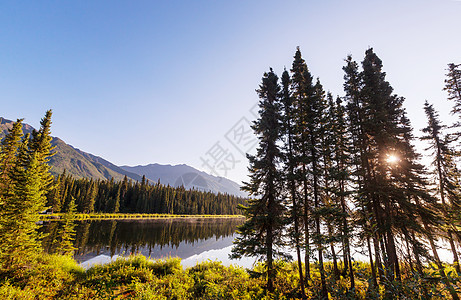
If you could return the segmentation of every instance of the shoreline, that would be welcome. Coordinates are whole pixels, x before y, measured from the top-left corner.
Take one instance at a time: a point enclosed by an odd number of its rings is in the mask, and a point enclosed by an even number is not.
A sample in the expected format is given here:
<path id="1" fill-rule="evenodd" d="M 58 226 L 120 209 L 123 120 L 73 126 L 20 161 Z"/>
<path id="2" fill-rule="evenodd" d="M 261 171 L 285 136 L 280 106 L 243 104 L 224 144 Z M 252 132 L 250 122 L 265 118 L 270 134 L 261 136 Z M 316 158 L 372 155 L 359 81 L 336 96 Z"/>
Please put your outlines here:
<path id="1" fill-rule="evenodd" d="M 171 214 L 160 214 L 156 213 L 152 214 L 138 213 L 96 213 L 88 214 L 82 213 L 78 213 L 69 218 L 72 220 L 135 220 L 143 219 L 145 220 L 152 219 L 229 219 L 246 218 L 242 215 L 197 215 L 177 214 L 179 215 Z M 56 213 L 54 214 L 43 214 L 39 215 L 39 221 L 58 221 L 66 219 L 66 213 Z"/>

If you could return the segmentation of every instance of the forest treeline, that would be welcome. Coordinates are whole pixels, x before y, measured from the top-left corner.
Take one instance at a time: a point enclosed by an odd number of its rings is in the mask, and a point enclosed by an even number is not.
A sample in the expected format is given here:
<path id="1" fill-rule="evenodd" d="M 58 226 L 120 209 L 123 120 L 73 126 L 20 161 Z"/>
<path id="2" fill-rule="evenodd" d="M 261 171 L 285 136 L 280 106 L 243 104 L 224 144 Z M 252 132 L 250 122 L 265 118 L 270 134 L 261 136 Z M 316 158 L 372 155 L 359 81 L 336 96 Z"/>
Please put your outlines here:
<path id="1" fill-rule="evenodd" d="M 431 152 L 432 164 L 428 169 L 419 162 L 421 155 L 414 146 L 415 138 L 410 121 L 403 106 L 404 98 L 395 94 L 383 70 L 382 62 L 372 49 L 367 49 L 361 65 L 348 56 L 343 67 L 345 96 L 335 97 L 326 91 L 318 79 L 313 78 L 298 47 L 290 71 L 284 70 L 280 79 L 272 69 L 265 73 L 258 89 L 260 116 L 253 124 L 253 130 L 260 140 L 256 155 L 248 155 L 251 180 L 243 188 L 253 196 L 247 207 L 243 207 L 247 220 L 240 228 L 240 234 L 232 251 L 232 257 L 255 256 L 266 263 L 267 291 L 274 292 L 274 283 L 277 279 L 274 258 L 287 259 L 290 247 L 296 255 L 299 277 L 299 298 L 307 299 L 306 290 L 312 281 L 311 261 L 317 263 L 320 275 L 319 297 L 327 300 L 337 282 L 347 280 L 349 286 L 344 297 L 356 298 L 356 278 L 352 248 L 356 245 L 363 246 L 371 268 L 367 298 L 397 299 L 404 296 L 404 281 L 408 283 L 408 274 L 418 288 L 416 293 L 405 298 L 431 299 L 432 280 L 440 282 L 443 290 L 454 299 L 459 299 L 460 287 L 453 278 L 460 276 L 459 253 L 461 238 L 461 173 L 457 165 L 459 161 L 459 140 L 460 122 L 456 123 L 449 133 L 439 119 L 437 111 L 427 101 L 423 108 L 427 117 L 427 126 L 422 131 Z M 453 113 L 461 118 L 461 65 L 449 64 L 445 89 L 454 105 Z M 439 256 L 441 243 L 447 243 L 452 254 L 457 275 L 446 272 Z M 426 268 L 432 265 L 439 271 L 436 279 L 428 275 Z M 328 272 L 324 266 L 326 258 L 333 266 Z"/>
<path id="2" fill-rule="evenodd" d="M 177 214 L 208 214 L 212 215 L 227 214 L 231 215 L 240 213 L 237 206 L 245 203 L 246 199 L 229 194 L 215 193 L 180 187 L 173 187 L 159 183 L 151 184 L 144 175 L 141 182 L 131 180 L 126 177 L 121 181 L 94 179 L 76 179 L 64 172 L 55 179 L 54 188 L 48 196 L 48 206 L 52 208 L 54 212 L 67 212 L 69 205 L 74 200 L 78 212 L 85 213 L 154 213 Z"/>

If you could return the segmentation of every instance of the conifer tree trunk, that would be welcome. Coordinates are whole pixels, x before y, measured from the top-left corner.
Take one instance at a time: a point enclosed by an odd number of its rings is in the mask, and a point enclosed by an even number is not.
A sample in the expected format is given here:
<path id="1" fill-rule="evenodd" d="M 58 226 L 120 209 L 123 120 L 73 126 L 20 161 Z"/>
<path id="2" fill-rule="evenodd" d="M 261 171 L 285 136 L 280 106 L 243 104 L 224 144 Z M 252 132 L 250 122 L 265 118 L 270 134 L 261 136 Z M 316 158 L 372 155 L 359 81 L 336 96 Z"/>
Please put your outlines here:
<path id="1" fill-rule="evenodd" d="M 301 254 L 300 247 L 300 240 L 299 223 L 297 210 L 298 204 L 297 206 L 296 195 L 296 189 L 294 181 L 292 181 L 291 183 L 290 181 L 291 189 L 291 196 L 293 200 L 293 212 L 292 212 L 294 220 L 295 240 L 295 244 L 297 259 L 298 267 L 298 271 L 300 278 L 300 283 L 301 295 L 303 300 L 306 299 L 305 288 L 305 283 L 303 273 Z"/>
<path id="2" fill-rule="evenodd" d="M 417 270 L 422 277 L 423 274 L 423 268 L 420 257 L 419 251 L 417 251 L 416 247 L 413 243 L 413 253 L 415 257 L 416 265 Z M 411 235 L 411 239 L 414 241 L 416 241 L 416 237 L 414 232 L 412 232 Z"/>
<path id="3" fill-rule="evenodd" d="M 299 212 L 300 206 L 296 189 L 296 184 L 295 169 L 298 163 L 296 157 L 293 142 L 294 128 L 292 119 L 294 118 L 293 109 L 293 100 L 289 90 L 290 86 L 290 78 L 288 72 L 285 70 L 282 76 L 282 98 L 283 108 L 285 113 L 284 118 L 284 126 L 287 137 L 286 143 L 288 148 L 287 153 L 286 163 L 288 171 L 287 178 L 292 204 L 292 210 L 291 214 L 294 224 L 294 235 L 295 245 L 298 267 L 298 271 L 300 279 L 300 284 L 301 296 L 303 300 L 306 299 L 305 288 L 305 282 L 303 272 L 301 254 L 300 228 L 299 223 Z"/>
<path id="4" fill-rule="evenodd" d="M 341 193 L 340 200 L 341 208 L 343 215 L 342 232 L 343 230 L 343 246 L 344 256 L 343 261 L 344 259 L 345 271 L 349 267 L 350 288 L 352 291 L 355 287 L 355 284 L 353 267 L 352 262 L 350 247 L 349 234 L 348 224 L 346 214 L 347 216 L 346 203 L 344 193 L 344 183 L 340 181 L 340 195 Z"/>
<path id="5" fill-rule="evenodd" d="M 378 271 L 379 279 L 380 284 L 386 280 L 384 278 L 383 265 L 381 261 L 379 246 L 379 238 L 377 237 L 377 233 L 374 233 L 373 236 L 373 244 L 375 255 L 375 264 Z"/>
<path id="6" fill-rule="evenodd" d="M 368 235 L 366 239 L 367 241 L 368 254 L 369 258 L 371 271 L 373 288 L 376 289 L 378 288 L 377 278 L 376 273 L 376 269 L 375 265 L 373 261 L 373 256 L 371 246 L 370 238 Z"/>
<path id="7" fill-rule="evenodd" d="M 267 290 L 270 294 L 274 292 L 274 287 L 273 283 L 274 279 L 273 260 L 273 253 L 272 249 L 273 245 L 272 228 L 271 224 L 269 224 L 267 228 L 266 241 L 266 245 L 267 269 Z M 270 199 L 268 203 L 268 206 L 272 204 L 274 202 Z"/>
<path id="8" fill-rule="evenodd" d="M 308 209 L 309 203 L 308 198 L 307 183 L 307 179 L 303 179 L 303 190 L 304 206 L 303 221 L 304 225 L 305 243 L 305 271 L 306 285 L 308 285 L 308 280 L 312 279 L 311 278 L 310 265 L 310 245 L 309 222 Z M 306 168 L 305 164 L 302 165 L 303 173 L 304 174 L 305 174 Z"/>
<path id="9" fill-rule="evenodd" d="M 330 250 L 332 255 L 333 263 L 333 272 L 335 280 L 339 279 L 340 278 L 340 274 L 337 261 L 337 256 L 335 251 L 334 244 L 331 240 L 330 242 Z M 332 234 L 333 230 L 332 227 L 329 223 L 328 228 L 329 238 L 332 239 L 333 233 Z"/>
<path id="10" fill-rule="evenodd" d="M 316 248 L 317 246 L 319 265 L 321 278 L 322 290 L 321 294 L 323 299 L 328 299 L 328 294 L 326 284 L 325 272 L 324 268 L 323 259 L 323 246 L 321 242 L 320 217 L 317 211 L 314 219 L 316 228 Z M 311 150 L 312 168 L 313 178 L 314 208 L 317 210 L 319 209 L 319 195 L 318 178 L 317 157 L 316 152 L 314 148 L 315 142 L 311 135 L 311 143 L 312 147 Z"/>

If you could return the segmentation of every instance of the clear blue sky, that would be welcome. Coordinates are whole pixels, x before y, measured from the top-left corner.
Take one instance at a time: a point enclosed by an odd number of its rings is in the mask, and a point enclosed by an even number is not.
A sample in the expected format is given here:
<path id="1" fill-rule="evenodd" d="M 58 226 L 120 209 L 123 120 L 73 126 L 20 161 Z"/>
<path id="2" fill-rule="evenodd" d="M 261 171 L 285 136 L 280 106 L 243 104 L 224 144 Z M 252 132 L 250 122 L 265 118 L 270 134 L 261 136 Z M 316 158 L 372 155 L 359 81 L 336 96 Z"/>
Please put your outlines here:
<path id="1" fill-rule="evenodd" d="M 373 47 L 382 60 L 390 82 L 398 95 L 406 97 L 405 104 L 417 135 L 425 120 L 422 108 L 425 99 L 433 102 L 445 121 L 449 119 L 450 106 L 442 89 L 446 65 L 451 62 L 461 63 L 461 2 L 453 0 L 357 1 L 308 0 L 266 1 L 13 1 L 0 3 L 0 84 L 1 116 L 10 119 L 24 117 L 27 123 L 37 127 L 46 110 L 52 108 L 54 113 L 52 133 L 78 148 L 104 158 L 118 165 L 133 165 L 153 163 L 187 164 L 208 171 L 201 161 L 216 142 L 239 160 L 226 176 L 237 181 L 245 178 L 247 162 L 224 135 L 243 117 L 251 119 L 249 110 L 258 100 L 255 92 L 263 73 L 271 66 L 280 75 L 285 66 L 290 69 L 296 46 L 300 46 L 312 74 L 319 77 L 325 88 L 336 95 L 343 95 L 342 84 L 344 59 L 349 53 L 360 62 L 367 47 Z"/>

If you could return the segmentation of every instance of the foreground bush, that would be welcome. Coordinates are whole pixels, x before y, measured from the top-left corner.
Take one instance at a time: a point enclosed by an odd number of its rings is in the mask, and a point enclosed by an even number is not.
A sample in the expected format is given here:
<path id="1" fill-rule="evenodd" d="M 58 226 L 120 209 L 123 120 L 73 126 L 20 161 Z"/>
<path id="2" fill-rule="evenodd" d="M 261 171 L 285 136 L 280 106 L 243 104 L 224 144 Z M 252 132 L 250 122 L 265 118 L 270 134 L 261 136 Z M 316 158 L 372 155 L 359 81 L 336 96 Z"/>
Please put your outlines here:
<path id="1" fill-rule="evenodd" d="M 165 260 L 150 260 L 141 255 L 118 259 L 106 265 L 97 265 L 87 270 L 82 269 L 71 257 L 43 254 L 32 264 L 23 268 L 3 271 L 0 275 L 0 299 L 148 299 L 300 299 L 298 270 L 296 263 L 280 261 L 275 263 L 277 274 L 275 282 L 275 294 L 268 296 L 265 292 L 264 264 L 258 264 L 251 270 L 231 266 L 227 267 L 216 261 L 206 261 L 184 270 L 178 258 L 172 258 Z M 369 264 L 356 262 L 354 266 L 356 277 L 356 287 L 354 291 L 347 290 L 350 285 L 347 276 L 334 277 L 331 264 L 326 264 L 328 286 L 330 299 L 379 299 L 383 297 L 382 290 L 374 290 L 369 287 L 370 273 Z M 401 283 L 392 283 L 403 299 L 417 299 L 426 294 L 426 299 L 444 299 L 448 295 L 440 281 L 434 268 L 428 266 L 422 278 L 408 269 L 403 266 L 403 279 Z M 320 276 L 318 266 L 311 264 L 311 277 L 306 293 L 310 299 L 319 299 Z M 459 291 L 461 287 L 458 275 L 448 265 L 446 270 L 453 284 Z"/>
<path id="2" fill-rule="evenodd" d="M 85 275 L 85 271 L 71 257 L 65 256 L 44 254 L 39 256 L 37 260 L 33 262 L 28 266 L 6 270 L 0 275 L 0 299 L 59 299 L 61 295 L 69 293 L 69 288 L 77 283 Z"/>

